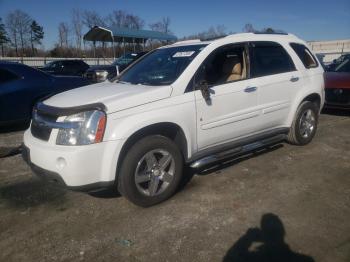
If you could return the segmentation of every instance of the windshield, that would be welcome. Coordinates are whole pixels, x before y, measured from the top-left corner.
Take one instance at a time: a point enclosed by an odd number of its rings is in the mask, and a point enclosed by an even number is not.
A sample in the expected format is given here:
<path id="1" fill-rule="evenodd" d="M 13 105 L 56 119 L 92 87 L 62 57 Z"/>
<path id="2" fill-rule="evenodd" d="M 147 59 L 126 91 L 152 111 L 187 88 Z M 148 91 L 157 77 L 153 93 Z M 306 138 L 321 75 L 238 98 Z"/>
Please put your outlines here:
<path id="1" fill-rule="evenodd" d="M 146 56 L 127 70 L 120 76 L 119 81 L 133 84 L 154 85 L 154 86 L 169 85 L 173 83 L 186 68 L 190 63 L 206 45 L 191 45 L 187 46 L 171 47 L 158 49 Z"/>
<path id="2" fill-rule="evenodd" d="M 44 65 L 44 68 L 52 69 L 51 68 L 53 69 L 59 67 L 60 62 L 56 61 L 52 61 Z"/>
<path id="3" fill-rule="evenodd" d="M 348 58 L 346 59 L 333 70 L 336 72 L 345 72 L 350 73 L 350 58 Z"/>
<path id="4" fill-rule="evenodd" d="M 112 64 L 113 66 L 122 65 L 126 65 L 134 61 L 138 56 L 138 54 L 134 53 L 130 54 L 127 54 L 120 57 L 115 60 Z"/>

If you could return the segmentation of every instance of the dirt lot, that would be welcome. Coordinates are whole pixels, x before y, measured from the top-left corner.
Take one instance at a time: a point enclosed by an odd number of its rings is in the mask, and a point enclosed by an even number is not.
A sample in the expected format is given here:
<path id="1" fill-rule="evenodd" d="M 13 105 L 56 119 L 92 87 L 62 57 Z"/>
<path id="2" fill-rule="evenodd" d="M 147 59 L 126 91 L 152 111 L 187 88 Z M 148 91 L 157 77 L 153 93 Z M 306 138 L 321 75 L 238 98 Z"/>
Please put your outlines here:
<path id="1" fill-rule="evenodd" d="M 121 197 L 116 196 L 107 191 L 93 196 L 81 193 L 70 192 L 41 183 L 31 172 L 19 156 L 0 158 L 0 261 L 223 261 L 260 261 L 266 255 L 294 256 L 295 261 L 350 261 L 350 116 L 337 113 L 322 115 L 317 136 L 309 146 L 297 147 L 283 144 L 254 156 L 231 161 L 194 176 L 184 189 L 167 202 L 147 209 L 136 207 Z M 0 134 L 0 147 L 16 145 L 21 142 L 22 132 Z M 245 254 L 258 260 L 238 260 L 236 254 Z"/>

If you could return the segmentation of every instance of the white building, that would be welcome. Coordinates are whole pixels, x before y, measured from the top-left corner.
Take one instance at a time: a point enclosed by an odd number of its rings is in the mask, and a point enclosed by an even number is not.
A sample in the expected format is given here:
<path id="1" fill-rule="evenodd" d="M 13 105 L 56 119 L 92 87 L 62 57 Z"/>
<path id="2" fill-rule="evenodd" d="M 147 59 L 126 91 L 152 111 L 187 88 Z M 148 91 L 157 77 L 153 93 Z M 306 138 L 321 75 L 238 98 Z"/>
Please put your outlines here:
<path id="1" fill-rule="evenodd" d="M 308 43 L 310 46 L 313 52 L 317 54 L 322 57 L 323 55 L 323 62 L 328 63 L 339 57 L 341 54 L 346 53 L 350 53 L 350 39 L 346 39 L 348 40 L 344 40 L 322 41 L 309 41 Z"/>

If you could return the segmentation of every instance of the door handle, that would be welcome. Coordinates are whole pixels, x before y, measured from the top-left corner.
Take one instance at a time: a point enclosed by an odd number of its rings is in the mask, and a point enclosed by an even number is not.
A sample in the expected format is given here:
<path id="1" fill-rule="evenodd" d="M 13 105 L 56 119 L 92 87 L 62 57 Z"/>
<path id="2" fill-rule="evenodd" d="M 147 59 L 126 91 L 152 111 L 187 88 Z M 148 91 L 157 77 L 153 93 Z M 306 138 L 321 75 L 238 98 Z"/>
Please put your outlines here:
<path id="1" fill-rule="evenodd" d="M 297 82 L 299 79 L 299 77 L 291 77 L 290 81 L 293 82 Z"/>
<path id="2" fill-rule="evenodd" d="M 255 92 L 257 89 L 257 87 L 248 87 L 244 89 L 244 92 L 251 93 L 251 92 Z"/>

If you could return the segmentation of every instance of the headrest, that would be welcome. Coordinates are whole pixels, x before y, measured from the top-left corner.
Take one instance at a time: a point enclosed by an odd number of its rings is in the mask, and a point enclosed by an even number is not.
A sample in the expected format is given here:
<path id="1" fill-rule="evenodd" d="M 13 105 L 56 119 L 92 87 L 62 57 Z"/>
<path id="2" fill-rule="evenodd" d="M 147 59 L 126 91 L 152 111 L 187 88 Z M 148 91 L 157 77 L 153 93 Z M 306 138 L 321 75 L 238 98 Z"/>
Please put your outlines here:
<path id="1" fill-rule="evenodd" d="M 223 70 L 222 68 L 223 73 L 228 74 L 236 74 L 241 75 L 242 73 L 242 66 L 240 60 L 238 56 L 229 56 L 231 57 L 227 57 L 223 65 Z"/>

